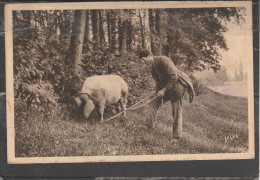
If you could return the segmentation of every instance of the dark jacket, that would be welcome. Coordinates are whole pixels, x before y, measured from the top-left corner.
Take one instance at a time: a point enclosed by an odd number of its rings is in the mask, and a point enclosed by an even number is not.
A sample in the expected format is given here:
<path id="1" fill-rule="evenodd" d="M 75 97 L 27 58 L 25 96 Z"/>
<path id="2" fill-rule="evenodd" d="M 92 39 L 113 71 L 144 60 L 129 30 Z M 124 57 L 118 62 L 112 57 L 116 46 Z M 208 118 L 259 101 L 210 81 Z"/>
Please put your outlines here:
<path id="1" fill-rule="evenodd" d="M 175 85 L 177 82 L 178 81 L 186 88 L 188 89 L 188 92 L 190 96 L 190 102 L 192 102 L 193 98 L 195 95 L 194 89 L 191 81 L 187 74 L 178 70 L 177 68 L 174 64 L 171 59 L 165 56 L 155 56 L 154 59 L 152 67 L 152 75 L 155 80 L 157 83 L 157 90 L 160 90 L 165 87 L 168 90 L 173 90 Z"/>
<path id="2" fill-rule="evenodd" d="M 178 79 L 178 70 L 174 64 L 173 63 L 171 59 L 165 56 L 155 56 L 154 59 L 152 69 L 152 75 L 156 82 L 157 82 L 157 86 L 158 90 L 159 90 L 165 87 L 168 90 L 172 90 Z"/>

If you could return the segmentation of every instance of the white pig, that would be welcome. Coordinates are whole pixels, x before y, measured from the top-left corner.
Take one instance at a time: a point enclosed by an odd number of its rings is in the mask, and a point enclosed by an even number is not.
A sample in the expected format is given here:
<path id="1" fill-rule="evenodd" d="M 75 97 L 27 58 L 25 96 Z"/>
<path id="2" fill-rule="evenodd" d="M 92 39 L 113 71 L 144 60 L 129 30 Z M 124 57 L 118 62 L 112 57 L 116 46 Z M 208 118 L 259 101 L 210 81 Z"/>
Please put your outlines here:
<path id="1" fill-rule="evenodd" d="M 124 117 L 126 117 L 126 107 L 128 91 L 128 87 L 127 84 L 120 76 L 116 75 L 100 75 L 98 76 L 93 76 L 86 79 L 83 85 L 80 96 L 77 96 L 74 100 L 77 108 L 79 109 L 82 104 L 84 105 L 84 117 L 87 119 L 96 106 L 94 105 L 98 105 L 100 116 L 101 114 L 101 122 L 103 122 L 103 118 L 104 110 L 106 105 L 115 105 L 119 103 L 119 101 L 122 107 L 123 107 L 124 113 Z"/>

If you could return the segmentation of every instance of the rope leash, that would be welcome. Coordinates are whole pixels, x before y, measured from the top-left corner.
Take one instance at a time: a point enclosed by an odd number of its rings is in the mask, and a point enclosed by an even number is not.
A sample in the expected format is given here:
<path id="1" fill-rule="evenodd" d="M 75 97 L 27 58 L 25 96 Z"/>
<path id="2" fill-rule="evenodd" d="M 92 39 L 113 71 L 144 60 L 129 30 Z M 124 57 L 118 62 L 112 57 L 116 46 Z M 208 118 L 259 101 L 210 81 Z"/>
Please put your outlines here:
<path id="1" fill-rule="evenodd" d="M 133 110 L 140 108 L 148 104 L 156 98 L 158 96 L 155 96 L 147 102 L 139 106 L 135 107 L 136 104 L 128 108 L 128 109 Z M 150 96 L 150 99 L 152 96 L 154 95 Z M 146 100 L 147 100 L 147 99 L 146 98 Z"/>
<path id="2" fill-rule="evenodd" d="M 113 106 L 102 102 L 102 101 L 87 93 L 79 93 L 82 94 L 86 94 L 100 103 L 102 103 L 107 106 L 111 107 L 115 109 L 118 109 L 118 107 Z M 152 94 L 152 92 L 148 97 L 140 101 L 132 106 L 131 107 L 131 108 L 137 105 L 138 104 L 139 104 L 144 101 L 145 101 L 155 95 L 156 94 Z M 142 107 L 141 105 L 140 107 Z"/>
<path id="3" fill-rule="evenodd" d="M 151 94 L 153 95 L 149 94 L 151 95 L 146 98 L 127 108 L 126 110 L 134 110 L 138 108 L 142 107 L 148 104 L 156 98 L 157 98 L 157 95 L 155 94 Z M 124 113 L 124 111 L 121 112 L 106 120 L 100 123 L 103 124 L 104 124 L 114 119 L 120 115 Z M 151 99 L 149 101 L 139 106 L 137 106 L 135 105 L 142 103 L 140 102 L 144 102 L 144 101 L 149 99 L 150 97 Z M 92 130 L 88 131 L 89 133 L 94 131 L 95 129 L 94 127 Z"/>
<path id="4" fill-rule="evenodd" d="M 135 106 L 141 102 L 146 100 L 152 97 L 153 96 L 155 95 L 153 95 L 149 97 L 141 101 L 140 101 L 137 103 L 125 109 L 128 110 L 134 110 L 142 107 L 145 106 L 155 99 L 157 96 L 154 97 L 147 102 L 139 106 L 135 107 Z M 106 123 L 111 120 L 117 117 L 123 113 L 125 112 L 123 111 L 106 120 L 101 123 L 102 124 Z"/>
<path id="5" fill-rule="evenodd" d="M 141 104 L 140 103 L 147 100 L 153 96 L 157 94 L 152 93 L 150 94 L 148 94 L 150 95 L 146 98 L 142 100 L 131 106 L 133 109 L 137 104 Z"/>

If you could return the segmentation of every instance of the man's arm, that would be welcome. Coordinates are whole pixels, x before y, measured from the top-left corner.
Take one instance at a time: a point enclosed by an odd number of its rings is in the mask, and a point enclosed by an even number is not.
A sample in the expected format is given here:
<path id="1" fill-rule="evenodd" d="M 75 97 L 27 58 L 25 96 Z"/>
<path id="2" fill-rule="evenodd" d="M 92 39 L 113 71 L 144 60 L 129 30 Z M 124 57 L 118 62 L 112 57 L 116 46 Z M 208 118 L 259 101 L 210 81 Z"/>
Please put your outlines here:
<path id="1" fill-rule="evenodd" d="M 168 80 L 165 86 L 166 89 L 169 90 L 173 89 L 173 88 L 176 83 L 178 79 L 178 75 L 176 66 L 173 63 L 171 59 L 165 57 L 162 62 L 165 72 L 168 76 Z"/>
<path id="2" fill-rule="evenodd" d="M 154 80 L 158 83 L 159 81 L 159 77 L 157 73 L 156 72 L 155 68 L 152 66 L 152 68 L 151 73 Z"/>
<path id="3" fill-rule="evenodd" d="M 177 69 L 173 63 L 172 60 L 166 57 L 163 57 L 159 60 L 161 60 L 161 64 L 163 72 L 164 73 L 167 75 L 167 81 L 165 87 L 160 90 L 157 94 L 158 97 L 163 97 L 166 91 L 168 90 L 172 90 L 176 83 L 178 78 Z"/>

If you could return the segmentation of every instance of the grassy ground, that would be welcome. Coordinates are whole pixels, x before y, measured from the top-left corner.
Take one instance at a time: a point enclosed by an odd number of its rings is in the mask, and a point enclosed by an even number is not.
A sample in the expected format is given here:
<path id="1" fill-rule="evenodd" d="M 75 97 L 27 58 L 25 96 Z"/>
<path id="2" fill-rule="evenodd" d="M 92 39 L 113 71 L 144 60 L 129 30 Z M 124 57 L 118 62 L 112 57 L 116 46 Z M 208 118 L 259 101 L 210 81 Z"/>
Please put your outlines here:
<path id="1" fill-rule="evenodd" d="M 184 99 L 183 122 L 183 138 L 178 141 L 172 139 L 172 125 L 171 108 L 170 103 L 167 103 L 160 109 L 156 125 L 154 129 L 147 129 L 145 125 L 145 108 L 129 111 L 126 119 L 121 117 L 102 125 L 96 122 L 87 121 L 82 118 L 75 118 L 71 107 L 62 106 L 52 109 L 52 113 L 48 114 L 43 114 L 32 108 L 25 110 L 23 103 L 17 102 L 15 106 L 16 110 L 15 119 L 15 128 L 16 136 L 15 141 L 16 157 L 34 157 L 57 156 L 66 156 L 123 155 L 165 154 L 210 153 L 245 152 L 248 148 L 248 128 L 247 99 L 222 95 L 211 91 L 207 91 L 202 95 L 196 97 L 193 103 L 189 105 L 188 100 Z"/>

